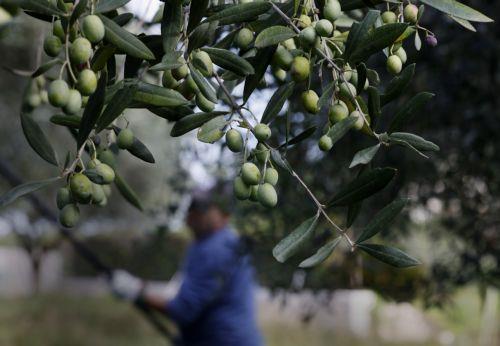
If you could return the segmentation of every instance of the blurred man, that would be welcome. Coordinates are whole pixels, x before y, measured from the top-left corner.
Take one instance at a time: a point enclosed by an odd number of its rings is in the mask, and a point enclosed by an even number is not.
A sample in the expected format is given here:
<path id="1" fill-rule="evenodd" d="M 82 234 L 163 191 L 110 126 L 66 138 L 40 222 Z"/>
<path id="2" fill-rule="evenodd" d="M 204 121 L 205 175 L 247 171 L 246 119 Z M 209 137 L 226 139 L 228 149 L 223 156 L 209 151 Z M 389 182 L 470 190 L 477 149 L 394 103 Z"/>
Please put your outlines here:
<path id="1" fill-rule="evenodd" d="M 113 291 L 119 296 L 132 301 L 140 299 L 151 307 L 164 313 L 178 325 L 181 336 L 178 345 L 235 346 L 259 346 L 263 344 L 256 324 L 253 293 L 254 285 L 253 269 L 243 242 L 231 229 L 228 223 L 230 215 L 229 210 L 230 201 L 219 191 L 207 191 L 194 195 L 185 221 L 192 231 L 195 239 L 188 251 L 182 271 L 183 280 L 176 296 L 170 300 L 148 293 L 147 284 L 127 272 L 119 270 L 114 273 L 111 282 Z"/>

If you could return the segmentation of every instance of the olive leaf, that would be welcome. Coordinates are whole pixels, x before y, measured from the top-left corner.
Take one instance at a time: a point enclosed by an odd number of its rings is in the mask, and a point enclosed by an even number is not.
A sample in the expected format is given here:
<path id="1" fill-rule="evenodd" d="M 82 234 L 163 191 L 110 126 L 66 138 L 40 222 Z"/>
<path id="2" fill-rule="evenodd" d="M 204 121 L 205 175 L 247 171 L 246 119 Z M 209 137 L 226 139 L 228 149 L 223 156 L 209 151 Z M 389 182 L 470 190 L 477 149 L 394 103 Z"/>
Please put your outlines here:
<path id="1" fill-rule="evenodd" d="M 25 10 L 34 12 L 39 14 L 46 15 L 52 15 L 63 16 L 64 12 L 60 10 L 52 3 L 48 0 L 13 0 L 12 3 L 19 6 Z"/>
<path id="2" fill-rule="evenodd" d="M 465 5 L 457 1 L 453 0 L 421 0 L 421 2 L 436 9 L 452 16 L 470 21 L 477 22 L 492 22 L 493 20 L 480 12 Z"/>
<path id="3" fill-rule="evenodd" d="M 206 45 L 210 45 L 213 41 L 215 37 L 217 30 L 219 22 L 214 20 L 213 22 L 206 22 L 201 24 L 195 28 L 191 34 L 189 39 L 187 52 L 189 53 L 195 49 L 201 48 Z"/>
<path id="4" fill-rule="evenodd" d="M 77 139 L 77 147 L 80 148 L 84 144 L 95 125 L 102 111 L 104 105 L 107 80 L 107 74 L 104 70 L 99 79 L 97 88 L 95 92 L 90 96 L 82 117 Z"/>
<path id="5" fill-rule="evenodd" d="M 358 77 L 356 87 L 356 92 L 359 96 L 364 89 L 367 78 L 367 69 L 365 64 L 361 63 L 356 66 L 357 76 Z"/>
<path id="6" fill-rule="evenodd" d="M 222 25 L 233 24 L 247 21 L 251 20 L 268 11 L 272 6 L 269 2 L 252 2 L 251 3 L 247 3 L 232 5 L 228 6 L 222 10 L 214 14 L 207 18 L 207 21 L 218 21 Z"/>
<path id="7" fill-rule="evenodd" d="M 38 181 L 28 182 L 17 186 L 0 196 L 0 208 L 4 207 L 13 202 L 17 199 L 26 195 L 47 187 L 56 182 L 62 179 L 60 177 L 56 177 L 48 179 Z"/>
<path id="8" fill-rule="evenodd" d="M 253 67 L 254 67 L 255 73 L 250 75 L 246 77 L 244 88 L 243 98 L 245 102 L 246 102 L 255 89 L 259 84 L 263 77 L 271 61 L 273 55 L 276 49 L 276 46 L 271 46 L 261 49 L 259 49 L 256 55 L 252 58 L 248 59 Z"/>
<path id="9" fill-rule="evenodd" d="M 214 103 L 218 102 L 217 96 L 215 91 L 209 83 L 197 69 L 190 63 L 188 64 L 191 74 L 192 78 L 202 94 L 209 100 Z"/>
<path id="10" fill-rule="evenodd" d="M 33 78 L 35 78 L 43 74 L 48 71 L 55 66 L 63 63 L 63 61 L 62 60 L 57 58 L 49 61 L 41 65 L 31 76 Z"/>
<path id="11" fill-rule="evenodd" d="M 342 206 L 346 206 L 364 200 L 364 199 L 373 195 L 384 188 L 392 179 L 396 175 L 397 169 L 386 167 L 384 168 L 375 168 L 363 173 L 345 186 L 328 202 L 327 207 Z"/>
<path id="12" fill-rule="evenodd" d="M 309 268 L 317 265 L 321 263 L 329 257 L 339 243 L 342 237 L 340 236 L 330 241 L 317 250 L 317 252 L 310 257 L 302 261 L 299 265 L 300 268 Z"/>
<path id="13" fill-rule="evenodd" d="M 104 13 L 112 11 L 124 6 L 125 5 L 132 0 L 100 0 L 97 4 L 96 8 L 95 9 L 95 13 Z"/>
<path id="14" fill-rule="evenodd" d="M 328 84 L 323 90 L 322 94 L 319 99 L 318 102 L 318 108 L 321 109 L 328 106 L 331 101 L 333 93 L 334 93 L 336 85 L 336 82 L 333 81 Z"/>
<path id="15" fill-rule="evenodd" d="M 327 134 L 331 139 L 332 141 L 332 145 L 336 143 L 339 140 L 353 127 L 357 120 L 357 117 L 352 117 L 350 116 L 346 118 L 337 123 L 331 127 Z"/>
<path id="16" fill-rule="evenodd" d="M 449 15 L 449 17 L 463 27 L 473 32 L 474 32 L 478 31 L 476 29 L 468 20 Z"/>
<path id="17" fill-rule="evenodd" d="M 183 22 L 183 13 L 182 0 L 171 0 L 165 2 L 163 13 L 163 17 L 161 23 L 161 33 L 164 53 L 168 53 L 175 50 L 181 34 Z"/>
<path id="18" fill-rule="evenodd" d="M 287 83 L 280 86 L 275 92 L 272 96 L 267 105 L 265 109 L 262 117 L 261 122 L 267 124 L 270 122 L 278 115 L 287 99 L 292 95 L 295 84 L 293 81 Z"/>
<path id="19" fill-rule="evenodd" d="M 368 32 L 365 37 L 361 40 L 359 44 L 353 51 L 349 57 L 348 61 L 355 62 L 361 61 L 369 58 L 373 54 L 380 51 L 394 43 L 405 31 L 408 26 L 408 23 L 390 23 L 376 28 Z"/>
<path id="20" fill-rule="evenodd" d="M 57 125 L 64 126 L 65 126 L 72 129 L 79 129 L 81 122 L 81 117 L 76 115 L 55 115 L 50 118 L 50 122 Z"/>
<path id="21" fill-rule="evenodd" d="M 121 27 L 116 23 L 112 20 L 102 15 L 98 15 L 105 25 L 105 40 L 118 48 L 128 55 L 138 58 L 148 60 L 154 60 L 155 57 L 152 51 L 140 40 L 135 36 L 126 30 Z"/>
<path id="22" fill-rule="evenodd" d="M 38 124 L 32 117 L 32 115 L 27 113 L 21 112 L 21 124 L 24 135 L 27 140 L 29 144 L 38 155 L 47 162 L 52 164 L 58 167 L 58 161 L 57 156 L 52 146 L 43 131 Z"/>
<path id="23" fill-rule="evenodd" d="M 422 156 L 427 157 L 420 152 L 433 151 L 439 151 L 440 147 L 432 142 L 428 141 L 421 137 L 417 135 L 409 133 L 399 132 L 393 132 L 388 138 L 390 143 L 393 144 L 405 146 L 415 151 Z"/>
<path id="24" fill-rule="evenodd" d="M 421 264 L 421 262 L 414 258 L 408 255 L 402 251 L 396 248 L 382 245 L 374 244 L 358 244 L 357 247 L 374 257 L 383 262 L 398 268 L 403 268 L 415 266 Z"/>
<path id="25" fill-rule="evenodd" d="M 312 136 L 316 131 L 317 127 L 315 126 L 311 126 L 292 138 L 286 142 L 280 145 L 279 148 L 283 148 L 282 147 L 294 145 L 301 142 L 306 139 Z"/>
<path id="26" fill-rule="evenodd" d="M 185 105 L 189 103 L 180 93 L 176 91 L 171 89 L 165 88 L 152 84 L 144 82 L 138 82 L 136 91 L 134 95 L 133 100 L 142 104 L 150 106 L 163 107 L 174 107 L 181 106 Z"/>
<path id="27" fill-rule="evenodd" d="M 409 200 L 405 198 L 406 199 L 397 199 L 392 202 L 381 210 L 375 216 L 370 222 L 364 229 L 356 241 L 357 244 L 361 243 L 371 238 L 378 233 L 383 230 L 387 228 L 394 219 L 404 208 Z"/>
<path id="28" fill-rule="evenodd" d="M 224 116 L 219 116 L 212 119 L 202 125 L 197 134 L 197 138 L 202 142 L 207 143 L 213 143 L 221 139 L 224 135 L 224 131 L 221 130 L 227 125 L 227 121 L 225 120 Z"/>
<path id="29" fill-rule="evenodd" d="M 155 65 L 150 68 L 151 71 L 163 71 L 177 68 L 183 65 L 183 63 L 179 62 L 179 58 L 183 55 L 181 51 L 173 51 L 175 52 L 170 52 L 165 54 L 163 57 L 161 62 Z"/>
<path id="30" fill-rule="evenodd" d="M 366 15 L 360 23 L 354 23 L 352 26 L 345 44 L 345 49 L 343 57 L 345 60 L 349 61 L 352 54 L 360 45 L 363 40 L 367 35 L 369 30 L 375 23 L 381 12 L 377 10 L 369 10 Z"/>
<path id="31" fill-rule="evenodd" d="M 155 160 L 153 155 L 152 154 L 143 142 L 141 142 L 135 135 L 132 144 L 128 149 L 127 147 L 127 151 L 134 156 L 146 162 L 151 163 L 155 163 Z M 113 129 L 116 134 L 119 134 L 122 129 L 116 126 L 113 126 Z"/>
<path id="32" fill-rule="evenodd" d="M 271 149 L 270 151 L 272 161 L 282 168 L 285 169 L 292 174 L 292 170 L 290 165 L 288 161 L 282 155 L 277 149 Z"/>
<path id="33" fill-rule="evenodd" d="M 285 26 L 281 26 L 275 25 L 277 26 L 272 26 L 265 29 L 258 34 L 255 40 L 255 47 L 259 48 L 263 48 L 269 46 L 275 45 L 286 40 L 295 37 L 297 34 L 290 28 Z"/>
<path id="34" fill-rule="evenodd" d="M 215 48 L 210 48 L 208 47 L 201 50 L 205 51 L 209 55 L 214 64 L 222 68 L 230 71 L 238 75 L 243 76 L 249 75 L 255 73 L 254 69 L 250 63 L 245 59 L 227 50 L 223 49 Z"/>
<path id="35" fill-rule="evenodd" d="M 125 110 L 134 97 L 138 89 L 137 84 L 126 84 L 123 88 L 117 91 L 109 102 L 107 106 L 104 110 L 102 114 L 98 119 L 96 125 L 96 132 L 99 133 L 112 123 L 115 119 L 121 115 Z"/>
<path id="36" fill-rule="evenodd" d="M 189 19 L 187 28 L 187 32 L 189 33 L 193 31 L 198 25 L 202 19 L 206 14 L 207 8 L 210 2 L 210 0 L 199 0 L 196 2 L 196 6 L 190 6 Z"/>
<path id="37" fill-rule="evenodd" d="M 319 214 L 315 215 L 315 216 L 308 219 L 302 223 L 286 237 L 281 240 L 273 249 L 272 253 L 276 260 L 282 263 L 299 251 L 304 245 L 312 237 L 319 218 Z"/>
<path id="38" fill-rule="evenodd" d="M 420 92 L 407 102 L 403 106 L 396 114 L 389 127 L 389 133 L 393 132 L 402 128 L 411 120 L 416 113 L 420 111 L 425 104 L 432 98 L 436 95 L 426 92 Z"/>
<path id="39" fill-rule="evenodd" d="M 368 6 L 373 7 L 379 4 L 386 2 L 391 2 L 393 1 L 379 0 L 340 0 L 342 10 L 345 11 L 349 11 L 357 9 L 364 8 Z"/>
<path id="40" fill-rule="evenodd" d="M 89 0 L 80 0 L 74 8 L 69 21 L 70 25 L 71 25 L 77 21 L 80 16 L 84 13 L 87 7 L 88 1 Z"/>
<path id="41" fill-rule="evenodd" d="M 128 202 L 139 210 L 142 211 L 144 210 L 141 202 L 137 194 L 119 174 L 115 172 L 115 179 L 114 181 L 115 185 L 120 193 Z"/>
<path id="42" fill-rule="evenodd" d="M 372 160 L 377 153 L 380 148 L 381 144 L 379 143 L 375 145 L 364 149 L 357 152 L 353 158 L 348 168 L 352 168 L 360 164 L 366 164 L 372 161 Z"/>
<path id="43" fill-rule="evenodd" d="M 381 106 L 383 106 L 396 98 L 402 94 L 407 88 L 413 77 L 415 70 L 415 64 L 411 64 L 404 68 L 400 75 L 393 78 L 389 83 L 384 92 L 380 97 Z"/>
<path id="44" fill-rule="evenodd" d="M 183 135 L 201 126 L 205 123 L 214 118 L 227 114 L 227 112 L 217 111 L 216 112 L 202 113 L 196 113 L 188 115 L 184 117 L 177 121 L 171 130 L 170 135 L 173 137 L 178 137 Z"/>

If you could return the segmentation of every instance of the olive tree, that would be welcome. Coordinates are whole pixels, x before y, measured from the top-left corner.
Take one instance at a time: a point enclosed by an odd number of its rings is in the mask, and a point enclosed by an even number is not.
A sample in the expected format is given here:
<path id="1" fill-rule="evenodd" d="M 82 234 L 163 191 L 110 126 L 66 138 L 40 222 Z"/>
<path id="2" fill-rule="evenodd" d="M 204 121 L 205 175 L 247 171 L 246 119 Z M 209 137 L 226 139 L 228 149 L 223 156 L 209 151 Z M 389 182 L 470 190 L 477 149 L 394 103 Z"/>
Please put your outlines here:
<path id="1" fill-rule="evenodd" d="M 0 3 L 11 8 L 17 6 L 27 14 L 52 25 L 52 32 L 47 33 L 43 46 L 47 60 L 31 74 L 32 81 L 25 95 L 20 117 L 26 139 L 39 156 L 57 168 L 58 174 L 54 177 L 21 185 L 0 197 L 0 207 L 22 196 L 55 184 L 60 184 L 56 200 L 62 226 L 72 228 L 78 223 L 81 207 L 104 207 L 111 199 L 110 184 L 115 184 L 121 195 L 135 207 L 142 209 L 141 199 L 120 175 L 114 156 L 120 149 L 146 162 L 155 163 L 153 155 L 134 133 L 123 113 L 128 108 L 143 108 L 174 123 L 170 135 L 176 138 L 195 130 L 198 141 L 209 143 L 222 141 L 237 157 L 240 167 L 234 181 L 234 197 L 273 209 L 278 203 L 279 174 L 289 174 L 307 194 L 314 212 L 275 246 L 273 256 L 282 263 L 298 252 L 320 223 L 328 225 L 330 233 L 318 251 L 300 263 L 301 268 L 313 266 L 325 260 L 341 241 L 353 251 L 359 250 L 397 268 L 419 265 L 418 260 L 394 247 L 368 242 L 371 238 L 390 224 L 409 202 L 404 197 L 381 207 L 355 239 L 350 228 L 361 208 L 361 202 L 383 190 L 398 172 L 392 167 L 373 167 L 372 160 L 376 155 L 383 155 L 394 146 L 404 147 L 424 158 L 440 149 L 437 145 L 405 129 L 419 111 L 434 95 L 428 92 L 419 92 L 395 112 L 388 127 L 380 131 L 376 125 L 386 106 L 403 94 L 411 82 L 416 69 L 415 64 L 407 64 L 406 46 L 413 45 L 417 50 L 438 45 L 435 34 L 420 21 L 427 7 L 435 8 L 466 28 L 473 28 L 472 23 L 493 21 L 485 15 L 454 0 L 421 0 L 417 2 L 393 0 L 326 0 L 252 1 L 166 0 L 152 23 L 135 20 L 133 15 L 125 11 L 128 0 L 8 0 Z M 356 131 L 374 143 L 355 154 L 349 166 L 351 181 L 336 188 L 336 194 L 327 197 L 309 187 L 287 159 L 287 152 L 300 142 L 315 137 L 319 151 L 330 151 L 345 134 Z M 32 116 L 43 102 L 59 111 L 49 119 L 56 126 L 66 127 L 74 136 L 75 148 L 66 148 L 51 142 Z M 260 89 L 268 88 L 267 70 L 273 74 L 271 85 L 278 84 L 262 114 L 257 114 L 247 101 Z M 290 102 L 300 101 L 302 121 L 290 122 Z M 386 71 L 378 71 L 371 66 L 370 57 L 383 54 L 386 58 Z M 330 216 L 333 209 L 347 207 L 346 222 L 340 223 Z M 161 25 L 161 35 L 148 34 L 146 29 L 155 24 Z M 136 35 L 131 29 L 132 24 L 147 32 Z"/>

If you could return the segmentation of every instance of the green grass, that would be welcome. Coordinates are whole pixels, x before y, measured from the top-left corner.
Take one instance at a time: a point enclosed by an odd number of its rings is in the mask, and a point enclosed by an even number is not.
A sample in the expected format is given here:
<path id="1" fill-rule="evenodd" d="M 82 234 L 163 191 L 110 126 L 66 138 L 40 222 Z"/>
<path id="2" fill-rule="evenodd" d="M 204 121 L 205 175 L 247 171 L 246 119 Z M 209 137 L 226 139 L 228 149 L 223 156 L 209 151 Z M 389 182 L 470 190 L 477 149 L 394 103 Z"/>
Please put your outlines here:
<path id="1" fill-rule="evenodd" d="M 115 346 L 144 345 L 153 346 L 166 344 L 154 329 L 129 305 L 106 296 L 98 297 L 84 297 L 53 295 L 42 295 L 28 298 L 0 299 L 0 346 Z M 359 346 L 364 345 L 377 346 L 388 345 L 377 338 L 375 330 L 369 340 L 354 340 L 348 335 L 340 335 L 331 329 L 320 328 L 312 324 L 289 324 L 278 321 L 261 326 L 268 346 L 332 346 Z M 426 312 L 427 316 L 441 329 L 452 331 L 458 337 L 452 345 L 472 345 L 477 341 L 481 314 L 479 308 L 480 304 L 476 292 L 472 287 L 459 292 L 454 300 L 455 304 L 443 310 L 434 309 Z M 390 346 L 404 345 L 391 342 Z M 429 346 L 438 344 L 425 344 Z"/>

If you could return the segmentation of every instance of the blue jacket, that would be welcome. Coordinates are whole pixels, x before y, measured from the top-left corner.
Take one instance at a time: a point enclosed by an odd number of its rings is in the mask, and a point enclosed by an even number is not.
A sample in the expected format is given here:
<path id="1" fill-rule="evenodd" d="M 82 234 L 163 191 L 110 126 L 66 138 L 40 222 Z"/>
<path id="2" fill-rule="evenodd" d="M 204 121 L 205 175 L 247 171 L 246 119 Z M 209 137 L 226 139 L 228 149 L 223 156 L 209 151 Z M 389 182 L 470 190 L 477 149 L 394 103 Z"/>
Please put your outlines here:
<path id="1" fill-rule="evenodd" d="M 183 271 L 183 282 L 176 297 L 167 304 L 167 312 L 180 328 L 182 339 L 182 345 L 211 346 L 259 346 L 263 344 L 256 324 L 254 304 L 254 274 L 249 257 L 244 251 L 240 238 L 227 227 L 207 237 L 197 241 L 189 248 Z"/>

